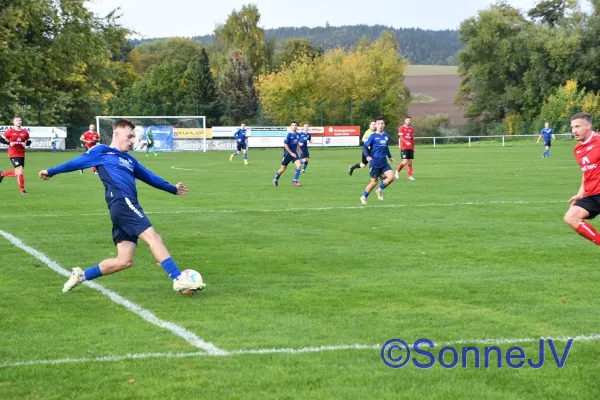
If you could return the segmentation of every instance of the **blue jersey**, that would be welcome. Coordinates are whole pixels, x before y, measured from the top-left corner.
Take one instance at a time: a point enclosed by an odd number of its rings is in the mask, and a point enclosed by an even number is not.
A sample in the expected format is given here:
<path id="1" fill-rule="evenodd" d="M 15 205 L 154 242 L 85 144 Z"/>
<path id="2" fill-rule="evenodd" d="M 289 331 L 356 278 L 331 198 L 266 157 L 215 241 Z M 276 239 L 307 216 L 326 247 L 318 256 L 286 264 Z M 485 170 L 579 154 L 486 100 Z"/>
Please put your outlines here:
<path id="1" fill-rule="evenodd" d="M 284 143 L 287 144 L 291 152 L 297 153 L 297 148 L 299 139 L 299 135 L 296 133 L 288 132 L 284 140 Z M 284 154 L 283 152 L 284 157 L 290 154 L 285 149 L 284 147 Z"/>
<path id="2" fill-rule="evenodd" d="M 304 153 L 308 148 L 308 141 L 312 140 L 310 133 L 306 132 L 299 132 L 298 135 L 298 146 Z"/>
<path id="3" fill-rule="evenodd" d="M 391 154 L 389 150 L 388 145 L 390 138 L 389 134 L 385 132 L 379 133 L 375 132 L 369 136 L 363 147 L 363 153 L 365 156 L 369 156 L 369 148 L 370 148 L 372 160 L 370 162 L 371 167 L 376 168 L 380 168 L 388 164 L 387 157 L 392 158 Z"/>
<path id="4" fill-rule="evenodd" d="M 545 141 L 549 141 L 554 133 L 552 128 L 545 128 L 541 130 L 541 135 L 543 135 Z"/>
<path id="5" fill-rule="evenodd" d="M 98 144 L 79 157 L 49 169 L 47 174 L 51 177 L 55 175 L 92 167 L 96 166 L 100 178 L 105 187 L 105 197 L 109 208 L 115 200 L 124 198 L 129 199 L 131 203 L 138 203 L 137 199 L 136 178 L 153 187 L 175 194 L 177 193 L 177 188 L 144 167 L 133 157 L 129 154 L 103 144 Z"/>
<path id="6" fill-rule="evenodd" d="M 238 129 L 234 134 L 234 138 L 236 138 L 238 144 L 242 144 L 242 145 L 246 144 L 247 137 L 246 130 L 247 129 Z"/>

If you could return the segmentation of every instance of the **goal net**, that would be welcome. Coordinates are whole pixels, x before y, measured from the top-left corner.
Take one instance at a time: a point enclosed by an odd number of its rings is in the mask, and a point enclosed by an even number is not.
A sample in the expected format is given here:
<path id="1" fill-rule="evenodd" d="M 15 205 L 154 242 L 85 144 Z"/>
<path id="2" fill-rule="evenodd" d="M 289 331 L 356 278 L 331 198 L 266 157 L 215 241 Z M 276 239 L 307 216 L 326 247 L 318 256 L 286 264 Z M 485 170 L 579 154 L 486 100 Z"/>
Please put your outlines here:
<path id="1" fill-rule="evenodd" d="M 136 136 L 133 151 L 147 151 L 149 136 L 156 152 L 164 152 L 177 151 L 179 141 L 194 140 L 200 144 L 198 150 L 206 151 L 206 120 L 205 116 L 97 116 L 96 121 L 97 131 L 100 135 L 102 143 L 110 144 L 112 138 L 113 126 L 118 120 L 125 119 L 131 121 L 135 126 L 135 132 Z"/>

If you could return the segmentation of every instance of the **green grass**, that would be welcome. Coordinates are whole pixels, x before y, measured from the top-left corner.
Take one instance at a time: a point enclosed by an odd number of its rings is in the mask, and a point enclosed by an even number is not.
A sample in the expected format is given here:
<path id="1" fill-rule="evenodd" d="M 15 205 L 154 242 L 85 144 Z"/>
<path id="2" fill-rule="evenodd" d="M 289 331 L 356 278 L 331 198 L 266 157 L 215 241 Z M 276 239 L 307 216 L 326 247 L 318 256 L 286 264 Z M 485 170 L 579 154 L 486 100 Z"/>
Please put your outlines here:
<path id="1" fill-rule="evenodd" d="M 434 97 L 428 95 L 424 95 L 419 93 L 412 93 L 411 95 L 411 99 L 410 104 L 433 103 L 432 102 L 438 101 L 438 99 Z"/>
<path id="2" fill-rule="evenodd" d="M 429 65 L 406 65 L 405 76 L 413 76 L 446 75 L 457 75 L 458 73 L 457 66 L 451 66 Z"/>
<path id="3" fill-rule="evenodd" d="M 347 166 L 360 160 L 359 149 L 312 150 L 308 173 L 301 175 L 302 189 L 290 186 L 293 171 L 286 171 L 276 189 L 270 184 L 281 157 L 281 150 L 250 150 L 248 167 L 239 156 L 229 163 L 227 153 L 180 153 L 140 159 L 145 165 L 171 182 L 183 181 L 191 188 L 189 197 L 176 197 L 139 183 L 139 200 L 181 268 L 199 269 L 209 287 L 193 296 L 176 295 L 163 270 L 155 265 L 147 245 L 140 244 L 133 268 L 95 281 L 226 351 L 383 343 L 395 337 L 410 343 L 422 337 L 438 342 L 472 339 L 559 337 L 600 333 L 598 318 L 600 283 L 597 247 L 574 233 L 561 221 L 570 197 L 577 191 L 582 175 L 572 156 L 573 141 L 557 141 L 548 160 L 540 158 L 544 147 L 530 141 L 502 148 L 496 143 L 417 148 L 413 182 L 403 177 L 384 191 L 385 202 L 379 202 L 374 193 L 365 207 L 358 200 L 369 178 L 367 169 L 348 177 Z M 98 357 L 150 353 L 193 353 L 199 350 L 167 331 L 154 326 L 89 287 L 79 287 L 67 294 L 60 293 L 65 279 L 0 236 L 0 364 L 83 357 L 91 361 L 65 364 L 0 367 L 0 399 L 212 398 L 275 399 L 287 398 L 550 399 L 598 399 L 600 351 L 595 341 L 575 341 L 565 368 L 558 370 L 548 349 L 544 368 L 498 369 L 455 368 L 449 371 L 438 365 L 423 371 L 410 364 L 398 371 L 384 366 L 377 349 L 325 351 L 299 354 L 248 354 L 94 361 Z M 7 177 L 0 186 L 4 207 L 0 219 L 0 229 L 17 237 L 68 269 L 76 265 L 87 267 L 115 254 L 102 184 L 90 171 L 57 176 L 46 182 L 35 178 L 36 171 L 69 159 L 75 154 L 30 153 L 27 158 L 26 183 L 30 196 L 20 196 L 15 180 Z M 538 358 L 537 343 L 521 344 L 531 358 Z M 517 344 L 502 344 L 503 351 Z M 566 343 L 558 344 L 561 355 Z"/>

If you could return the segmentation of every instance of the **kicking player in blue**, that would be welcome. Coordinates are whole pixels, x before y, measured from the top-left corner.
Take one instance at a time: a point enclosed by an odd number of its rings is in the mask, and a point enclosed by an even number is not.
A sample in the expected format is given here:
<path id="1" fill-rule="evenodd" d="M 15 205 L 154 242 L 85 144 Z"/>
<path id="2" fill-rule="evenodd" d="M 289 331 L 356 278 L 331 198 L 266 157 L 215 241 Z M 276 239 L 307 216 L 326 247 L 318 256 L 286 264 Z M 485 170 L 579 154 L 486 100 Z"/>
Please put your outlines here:
<path id="1" fill-rule="evenodd" d="M 247 136 L 246 125 L 242 124 L 240 129 L 239 129 L 234 133 L 234 137 L 237 141 L 237 151 L 229 156 L 230 161 L 232 161 L 233 157 L 237 156 L 241 150 L 243 152 L 244 164 L 248 166 L 247 155 Z"/>
<path id="2" fill-rule="evenodd" d="M 308 143 L 311 142 L 312 138 L 309 132 L 309 125 L 304 123 L 302 131 L 299 132 L 298 137 L 299 137 L 298 142 L 298 155 L 302 162 L 302 173 L 305 173 L 306 168 L 308 167 L 309 157 L 309 152 Z"/>
<path id="3" fill-rule="evenodd" d="M 128 153 L 132 148 L 135 140 L 134 124 L 127 120 L 119 120 L 113 127 L 112 145 L 98 144 L 79 157 L 39 173 L 40 178 L 47 180 L 56 175 L 96 166 L 99 176 L 105 187 L 105 197 L 113 224 L 112 231 L 113 241 L 117 248 L 117 257 L 105 260 L 83 271 L 80 267 L 73 268 L 70 279 L 64 284 L 63 292 L 67 292 L 84 281 L 91 280 L 129 268 L 132 264 L 137 245 L 138 237 L 148 244 L 153 255 L 173 281 L 173 290 L 189 294 L 204 288 L 205 284 L 199 284 L 182 275 L 165 246 L 160 236 L 155 230 L 137 200 L 136 178 L 149 185 L 175 195 L 187 195 L 188 190 L 183 183 L 171 184 L 148 170 Z"/>
<path id="4" fill-rule="evenodd" d="M 541 130 L 541 132 L 537 140 L 536 144 L 539 143 L 540 139 L 544 136 L 545 149 L 544 153 L 542 155 L 543 158 L 550 158 L 549 152 L 550 150 L 551 145 L 551 141 L 552 139 L 556 140 L 553 129 L 550 126 L 549 122 L 545 122 L 545 128 Z"/>
<path id="5" fill-rule="evenodd" d="M 394 181 L 394 173 L 387 161 L 388 157 L 393 164 L 395 161 L 392 157 L 388 147 L 390 137 L 388 133 L 384 132 L 385 123 L 383 117 L 376 118 L 376 132 L 370 135 L 363 147 L 363 154 L 370 163 L 370 172 L 371 180 L 360 199 L 362 204 L 367 204 L 367 199 L 373 188 L 377 185 L 378 179 L 381 175 L 385 175 L 385 178 L 376 191 L 379 200 L 385 200 L 381 192 Z"/>
<path id="6" fill-rule="evenodd" d="M 289 132 L 287 134 L 284 140 L 284 148 L 283 157 L 280 168 L 276 173 L 273 183 L 274 186 L 278 186 L 278 181 L 281 175 L 286 169 L 290 162 L 294 162 L 295 167 L 296 167 L 293 180 L 292 185 L 298 187 L 303 186 L 298 181 L 300 173 L 301 163 L 300 159 L 298 158 L 297 149 L 299 137 L 297 133 L 298 125 L 297 121 L 292 121 Z"/>

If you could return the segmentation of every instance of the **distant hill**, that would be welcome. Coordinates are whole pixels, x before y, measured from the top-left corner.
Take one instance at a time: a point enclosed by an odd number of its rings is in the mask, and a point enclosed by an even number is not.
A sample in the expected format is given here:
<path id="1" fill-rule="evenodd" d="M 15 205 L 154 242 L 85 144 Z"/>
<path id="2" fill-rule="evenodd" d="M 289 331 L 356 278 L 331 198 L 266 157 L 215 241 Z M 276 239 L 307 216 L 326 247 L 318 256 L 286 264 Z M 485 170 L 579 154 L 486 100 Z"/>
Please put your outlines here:
<path id="1" fill-rule="evenodd" d="M 280 49 L 283 42 L 292 38 L 309 38 L 315 47 L 321 47 L 325 50 L 338 47 L 351 48 L 364 36 L 373 40 L 377 39 L 383 30 L 393 30 L 398 38 L 403 56 L 409 59 L 412 64 L 431 65 L 457 65 L 456 53 L 464 47 L 459 39 L 457 30 L 443 30 L 437 31 L 414 28 L 404 28 L 396 29 L 380 25 L 369 26 L 365 25 L 354 25 L 335 27 L 331 26 L 311 28 L 305 27 L 286 27 L 271 29 L 265 29 L 265 40 L 275 39 L 276 43 L 276 48 Z M 209 35 L 191 37 L 195 40 L 200 41 L 205 44 L 214 44 L 214 35 Z M 131 40 L 133 46 L 163 38 L 151 38 L 153 39 Z"/>

